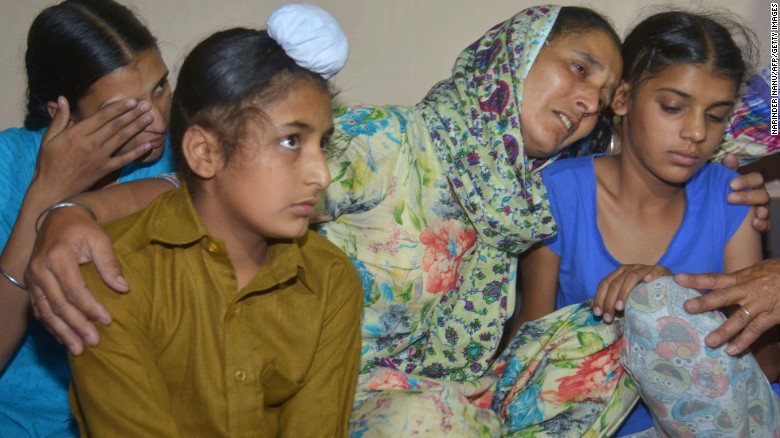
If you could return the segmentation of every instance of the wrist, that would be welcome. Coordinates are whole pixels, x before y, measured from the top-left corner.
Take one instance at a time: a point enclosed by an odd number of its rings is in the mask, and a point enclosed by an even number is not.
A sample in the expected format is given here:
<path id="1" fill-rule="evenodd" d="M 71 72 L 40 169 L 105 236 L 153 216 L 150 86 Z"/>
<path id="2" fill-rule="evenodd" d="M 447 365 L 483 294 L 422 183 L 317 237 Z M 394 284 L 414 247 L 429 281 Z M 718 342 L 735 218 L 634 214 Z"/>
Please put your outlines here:
<path id="1" fill-rule="evenodd" d="M 97 221 L 97 217 L 94 211 L 87 205 L 83 203 L 74 201 L 62 201 L 54 204 L 44 209 L 38 217 L 35 224 L 35 229 L 36 233 L 40 230 L 41 224 L 50 213 L 60 209 L 65 208 L 77 207 L 86 212 L 91 216 L 93 220 Z"/>

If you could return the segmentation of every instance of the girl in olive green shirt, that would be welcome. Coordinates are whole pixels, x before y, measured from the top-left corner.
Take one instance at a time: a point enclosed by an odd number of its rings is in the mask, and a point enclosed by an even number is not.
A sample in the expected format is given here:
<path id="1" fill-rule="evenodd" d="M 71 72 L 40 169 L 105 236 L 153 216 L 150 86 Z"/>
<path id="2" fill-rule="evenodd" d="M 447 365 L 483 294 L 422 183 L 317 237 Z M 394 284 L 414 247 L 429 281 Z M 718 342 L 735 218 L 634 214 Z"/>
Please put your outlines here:
<path id="1" fill-rule="evenodd" d="M 133 293 L 118 296 L 102 283 L 93 265 L 84 268 L 88 284 L 113 315 L 114 324 L 101 330 L 102 345 L 71 359 L 74 374 L 70 400 L 84 436 L 345 436 L 356 383 L 359 362 L 362 285 L 353 264 L 339 249 L 308 229 L 308 221 L 319 194 L 330 182 L 323 150 L 333 129 L 330 93 L 327 78 L 342 66 L 347 45 L 337 24 L 324 11 L 306 4 L 280 9 L 269 20 L 269 31 L 233 29 L 215 34 L 198 45 L 183 63 L 172 109 L 171 139 L 185 185 L 160 196 L 147 208 L 107 227 Z M 290 50 L 289 22 L 314 17 L 321 21 L 320 33 L 326 40 L 305 43 L 326 46 Z M 324 65 L 310 62 L 305 53 L 323 54 L 323 50 L 335 50 Z M 308 38 L 300 29 L 293 37 Z M 276 22 L 282 33 L 272 34 Z"/>

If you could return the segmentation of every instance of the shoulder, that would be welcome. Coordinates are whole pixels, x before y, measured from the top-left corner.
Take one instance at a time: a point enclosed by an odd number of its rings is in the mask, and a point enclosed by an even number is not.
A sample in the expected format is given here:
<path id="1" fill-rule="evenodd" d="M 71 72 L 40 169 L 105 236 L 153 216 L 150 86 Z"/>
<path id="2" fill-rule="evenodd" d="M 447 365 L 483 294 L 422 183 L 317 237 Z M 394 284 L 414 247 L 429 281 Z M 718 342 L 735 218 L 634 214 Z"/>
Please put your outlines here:
<path id="1" fill-rule="evenodd" d="M 352 263 L 348 256 L 335 245 L 319 234 L 315 231 L 309 230 L 304 236 L 298 239 L 299 247 L 306 262 L 317 260 L 318 265 L 324 262 L 328 264 L 341 265 L 348 265 L 352 266 Z"/>
<path id="2" fill-rule="evenodd" d="M 25 162 L 30 161 L 34 162 L 37 156 L 43 136 L 46 131 L 45 129 L 34 131 L 29 130 L 25 128 L 10 128 L 0 132 L 0 154 L 6 158 L 12 158 L 16 162 L 20 161 Z"/>
<path id="3" fill-rule="evenodd" d="M 564 178 L 571 179 L 587 173 L 593 168 L 593 164 L 594 156 L 582 156 L 584 157 L 567 158 L 558 160 L 548 166 L 542 170 L 542 176 L 545 181 L 550 180 L 558 180 Z"/>
<path id="4" fill-rule="evenodd" d="M 578 198 L 580 193 L 593 185 L 595 181 L 593 156 L 583 156 L 585 157 L 568 158 L 557 161 L 544 169 L 542 172 L 542 182 L 546 186 L 550 200 L 562 197 L 571 197 Z"/>
<path id="5" fill-rule="evenodd" d="M 24 128 L 10 128 L 0 131 L 0 142 L 18 142 L 22 143 L 35 142 L 39 143 L 46 131 L 46 129 L 36 130 L 31 130 Z"/>
<path id="6" fill-rule="evenodd" d="M 131 254 L 150 246 L 160 221 L 173 216 L 181 220 L 184 215 L 170 210 L 172 204 L 176 202 L 176 198 L 180 196 L 178 192 L 184 189 L 180 188 L 164 192 L 158 196 L 146 207 L 130 215 L 110 223 L 104 228 L 114 244 L 114 248 L 118 256 Z"/>
<path id="7" fill-rule="evenodd" d="M 703 193 L 707 191 L 719 193 L 730 191 L 729 184 L 731 180 L 740 175 L 737 172 L 728 168 L 720 163 L 708 162 L 692 177 L 688 183 L 688 187 L 691 193 Z"/>
<path id="8" fill-rule="evenodd" d="M 314 283 L 325 282 L 343 289 L 352 290 L 362 290 L 362 284 L 357 269 L 351 259 L 335 245 L 317 233 L 310 230 L 302 237 L 298 239 L 298 243 L 306 272 L 307 279 Z M 360 297 L 362 303 L 362 293 Z"/>

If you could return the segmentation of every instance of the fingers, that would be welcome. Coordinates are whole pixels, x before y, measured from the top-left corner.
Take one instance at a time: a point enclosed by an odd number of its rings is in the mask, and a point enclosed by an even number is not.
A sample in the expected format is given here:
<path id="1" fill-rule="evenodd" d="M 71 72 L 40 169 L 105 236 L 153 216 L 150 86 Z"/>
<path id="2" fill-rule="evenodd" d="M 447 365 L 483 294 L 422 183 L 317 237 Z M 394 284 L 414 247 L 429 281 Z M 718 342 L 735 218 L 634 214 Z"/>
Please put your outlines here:
<path id="1" fill-rule="evenodd" d="M 766 206 L 769 202 L 770 199 L 768 193 L 765 189 L 754 189 L 749 191 L 732 192 L 727 195 L 728 202 L 732 204 L 755 206 Z"/>
<path id="2" fill-rule="evenodd" d="M 62 263 L 52 266 L 53 276 L 57 283 L 57 287 L 53 287 L 51 291 L 46 290 L 47 296 L 54 306 L 56 300 L 64 299 L 69 306 L 61 306 L 65 311 L 69 312 L 74 305 L 78 315 L 58 315 L 74 328 L 90 345 L 97 344 L 98 333 L 92 323 L 84 324 L 85 321 L 96 321 L 104 325 L 109 325 L 112 321 L 111 316 L 105 307 L 96 300 L 86 284 L 78 265 L 74 259 L 66 263 Z"/>
<path id="3" fill-rule="evenodd" d="M 768 206 L 757 206 L 755 210 L 755 218 L 753 218 L 751 222 L 751 226 L 757 231 L 761 233 L 766 233 L 772 230 L 772 223 L 769 217 L 769 210 Z"/>
<path id="4" fill-rule="evenodd" d="M 98 272 L 105 283 L 114 290 L 118 292 L 126 292 L 130 289 L 128 284 L 123 276 L 121 265 L 115 255 L 111 241 L 104 233 L 92 239 L 89 246 L 91 253 L 90 259 L 93 260 Z M 99 320 L 105 324 L 110 324 L 110 315 L 106 312 L 107 319 Z"/>
<path id="5" fill-rule="evenodd" d="M 123 153 L 114 157 L 109 160 L 105 170 L 111 171 L 120 169 L 133 162 L 138 160 L 146 154 L 152 149 L 152 144 L 145 142 L 134 149 L 126 153 Z"/>
<path id="6" fill-rule="evenodd" d="M 43 138 L 43 144 L 46 144 L 51 139 L 63 131 L 68 127 L 70 120 L 70 114 L 69 105 L 67 99 L 60 95 L 57 100 L 58 107 L 46 132 Z"/>
<path id="7" fill-rule="evenodd" d="M 630 293 L 636 286 L 642 282 L 648 282 L 665 275 L 671 275 L 671 272 L 665 267 L 661 265 L 650 266 L 646 265 L 637 264 L 635 265 L 623 265 L 608 275 L 600 282 L 593 300 L 592 307 L 595 316 L 602 316 L 604 322 L 609 323 L 613 321 L 616 314 L 625 310 L 625 303 Z"/>
<path id="8" fill-rule="evenodd" d="M 605 302 L 606 302 L 609 291 L 609 287 L 613 280 L 623 273 L 626 266 L 622 266 L 617 269 L 605 277 L 599 284 L 592 303 L 592 308 L 594 315 L 598 317 L 604 315 Z"/>
<path id="9" fill-rule="evenodd" d="M 746 189 L 756 189 L 763 188 L 764 184 L 764 178 L 760 173 L 756 172 L 752 172 L 747 174 L 739 176 L 733 179 L 730 183 L 730 188 L 735 191 Z"/>
<path id="10" fill-rule="evenodd" d="M 739 166 L 739 161 L 737 157 L 733 154 L 729 153 L 723 157 L 722 163 L 727 167 L 733 170 L 736 170 Z"/>
<path id="11" fill-rule="evenodd" d="M 31 289 L 33 296 L 33 313 L 58 340 L 59 342 L 64 343 L 72 354 L 77 355 L 82 354 L 84 346 L 81 337 L 66 324 L 57 314 L 49 301 L 45 296 L 40 288 L 34 285 Z M 60 302 L 55 301 L 57 310 L 61 311 Z"/>
<path id="12" fill-rule="evenodd" d="M 738 336 L 731 341 L 726 348 L 726 353 L 733 356 L 740 354 L 745 351 L 764 333 L 771 328 L 775 326 L 776 322 L 766 313 L 761 313 L 748 323 L 741 331 Z M 731 339 L 735 333 L 733 329 L 722 326 L 706 337 L 705 342 L 709 345 L 720 345 L 728 339 Z M 743 312 L 734 312 L 738 314 Z"/>
<path id="13" fill-rule="evenodd" d="M 649 274 L 648 272 L 642 280 L 647 283 L 663 276 L 669 276 L 673 275 L 671 271 L 662 265 L 656 265 L 651 268 Z"/>
<path id="14" fill-rule="evenodd" d="M 755 308 L 749 310 L 748 305 L 739 308 L 719 327 L 705 337 L 705 343 L 711 348 L 717 348 L 736 336 L 738 336 L 726 347 L 726 352 L 730 355 L 735 355 L 740 353 L 751 345 L 770 326 L 763 324 L 766 314 L 760 313 L 761 318 L 755 316 L 762 310 Z"/>
<path id="15" fill-rule="evenodd" d="M 121 114 L 101 125 L 94 133 L 97 143 L 102 145 L 104 150 L 112 154 L 141 132 L 149 125 L 154 122 L 154 116 L 150 113 L 151 105 L 147 102 L 142 102 L 135 107 Z M 104 110 L 108 109 L 109 107 L 104 108 Z"/>
<path id="16" fill-rule="evenodd" d="M 678 274 L 674 276 L 676 282 L 680 285 L 684 287 L 700 290 L 716 289 L 721 288 L 727 288 L 737 284 L 737 276 L 735 273 L 725 274 L 708 273 L 704 274 Z"/>
<path id="17" fill-rule="evenodd" d="M 114 126 L 114 133 L 127 124 L 128 119 L 124 119 L 126 123 L 118 123 L 116 122 L 124 116 L 135 114 L 134 118 L 147 111 L 142 111 L 139 107 L 139 102 L 135 99 L 130 98 L 117 101 L 105 106 L 93 115 L 82 120 L 80 124 L 84 130 L 84 135 L 89 135 L 94 134 L 107 126 Z"/>

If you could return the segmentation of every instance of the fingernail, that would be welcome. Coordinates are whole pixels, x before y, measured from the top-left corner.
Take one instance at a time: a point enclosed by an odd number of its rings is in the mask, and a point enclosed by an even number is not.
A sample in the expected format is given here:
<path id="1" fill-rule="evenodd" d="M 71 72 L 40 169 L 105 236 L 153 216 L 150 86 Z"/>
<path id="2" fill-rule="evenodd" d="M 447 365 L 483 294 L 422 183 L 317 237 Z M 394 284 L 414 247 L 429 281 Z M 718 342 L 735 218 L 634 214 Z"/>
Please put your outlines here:
<path id="1" fill-rule="evenodd" d="M 91 334 L 87 334 L 84 338 L 84 339 L 88 345 L 93 346 L 97 345 L 96 344 L 96 340 L 95 337 Z"/>
<path id="2" fill-rule="evenodd" d="M 128 283 L 127 282 L 123 276 L 120 275 L 116 277 L 117 282 L 122 286 L 125 287 L 129 287 Z"/>
<path id="3" fill-rule="evenodd" d="M 151 105 L 149 102 L 143 101 L 138 106 L 141 111 L 148 111 L 151 109 Z"/>
<path id="4" fill-rule="evenodd" d="M 153 116 L 147 113 L 148 114 L 144 114 L 140 119 L 143 123 L 149 124 L 153 122 L 154 120 Z"/>
<path id="5" fill-rule="evenodd" d="M 601 308 L 597 307 L 595 307 L 592 309 L 595 316 L 600 316 L 602 312 Z"/>
<path id="6" fill-rule="evenodd" d="M 624 306 L 624 304 L 622 300 L 618 300 L 615 305 L 615 309 L 619 311 L 623 310 Z"/>
<path id="7" fill-rule="evenodd" d="M 130 99 L 125 102 L 127 108 L 133 108 L 137 105 L 137 101 L 134 99 Z"/>
<path id="8" fill-rule="evenodd" d="M 689 279 L 689 278 L 688 274 L 677 274 L 677 279 L 681 281 L 688 281 Z"/>
<path id="9" fill-rule="evenodd" d="M 608 323 L 612 321 L 612 317 L 609 313 L 605 313 L 603 317 L 604 321 Z"/>
<path id="10" fill-rule="evenodd" d="M 694 299 L 695 300 L 690 300 L 685 302 L 684 305 L 685 309 L 691 312 L 696 312 L 699 308 L 699 302 Z"/>
<path id="11" fill-rule="evenodd" d="M 738 349 L 736 345 L 732 344 L 728 344 L 728 345 L 725 351 L 726 351 L 726 353 L 732 356 L 736 354 Z"/>
<path id="12" fill-rule="evenodd" d="M 147 151 L 151 150 L 152 148 L 152 144 L 148 142 L 142 145 L 142 148 Z"/>

